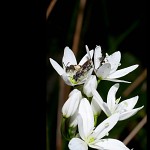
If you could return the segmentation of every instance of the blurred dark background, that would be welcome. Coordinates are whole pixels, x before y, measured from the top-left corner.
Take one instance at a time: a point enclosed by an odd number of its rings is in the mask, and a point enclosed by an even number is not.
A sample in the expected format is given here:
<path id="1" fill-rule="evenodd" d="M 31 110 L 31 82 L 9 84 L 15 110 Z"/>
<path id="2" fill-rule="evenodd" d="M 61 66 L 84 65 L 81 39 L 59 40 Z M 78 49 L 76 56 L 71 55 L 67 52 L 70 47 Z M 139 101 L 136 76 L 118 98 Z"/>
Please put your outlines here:
<path id="1" fill-rule="evenodd" d="M 116 128 L 114 128 L 110 135 L 123 141 L 139 122 L 143 119 L 146 114 L 147 102 L 147 81 L 146 77 L 143 77 L 143 80 L 139 83 L 137 78 L 143 76 L 143 72 L 147 67 L 147 48 L 146 44 L 147 38 L 147 15 L 146 8 L 147 4 L 146 0 L 141 1 L 131 0 L 112 0 L 88 0 L 84 1 L 85 5 L 80 8 L 80 0 L 57 0 L 46 19 L 46 90 L 46 144 L 47 150 L 54 150 L 58 148 L 57 141 L 57 125 L 58 121 L 57 119 L 58 111 L 62 111 L 57 107 L 59 106 L 60 78 L 56 71 L 52 67 L 49 61 L 50 57 L 57 61 L 61 66 L 63 53 L 65 46 L 69 46 L 72 50 L 74 43 L 74 37 L 76 33 L 76 27 L 78 19 L 77 19 L 79 14 L 83 15 L 81 24 L 82 24 L 79 36 L 79 42 L 80 43 L 76 44 L 77 48 L 77 60 L 79 61 L 81 57 L 85 55 L 85 45 L 88 45 L 89 49 L 94 49 L 98 45 L 102 46 L 103 53 L 107 53 L 110 54 L 116 51 L 121 51 L 122 56 L 121 60 L 121 64 L 120 68 L 131 66 L 129 65 L 139 64 L 139 67 L 134 71 L 123 78 L 124 80 L 131 81 L 132 83 L 136 80 L 139 84 L 136 84 L 133 91 L 131 91 L 128 95 L 122 94 L 126 92 L 124 91 L 132 84 L 121 83 L 118 93 L 118 97 L 122 95 L 122 100 L 138 95 L 140 97 L 136 106 L 137 107 L 144 105 L 144 108 L 134 116 L 127 120 L 119 123 Z M 147 138 L 146 123 L 132 140 L 131 140 L 127 146 L 131 149 L 131 148 L 143 150 L 147 150 Z M 102 82 L 98 88 L 98 90 L 102 93 L 102 97 L 106 98 L 108 90 L 114 83 L 110 82 Z M 47 11 L 52 1 L 46 0 L 46 5 Z M 67 147 L 63 149 L 67 149 Z"/>

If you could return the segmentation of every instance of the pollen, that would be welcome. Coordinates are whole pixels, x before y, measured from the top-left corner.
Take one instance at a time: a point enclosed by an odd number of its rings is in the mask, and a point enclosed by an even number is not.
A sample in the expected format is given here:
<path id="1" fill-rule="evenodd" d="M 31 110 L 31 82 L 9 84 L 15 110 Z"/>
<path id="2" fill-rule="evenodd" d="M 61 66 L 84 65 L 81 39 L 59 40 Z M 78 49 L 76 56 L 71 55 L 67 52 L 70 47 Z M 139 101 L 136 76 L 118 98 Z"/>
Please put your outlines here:
<path id="1" fill-rule="evenodd" d="M 71 77 L 70 78 L 70 82 L 74 84 L 77 84 L 77 81 Z"/>
<path id="2" fill-rule="evenodd" d="M 92 137 L 89 139 L 89 143 L 95 142 L 93 141 L 96 140 Z"/>

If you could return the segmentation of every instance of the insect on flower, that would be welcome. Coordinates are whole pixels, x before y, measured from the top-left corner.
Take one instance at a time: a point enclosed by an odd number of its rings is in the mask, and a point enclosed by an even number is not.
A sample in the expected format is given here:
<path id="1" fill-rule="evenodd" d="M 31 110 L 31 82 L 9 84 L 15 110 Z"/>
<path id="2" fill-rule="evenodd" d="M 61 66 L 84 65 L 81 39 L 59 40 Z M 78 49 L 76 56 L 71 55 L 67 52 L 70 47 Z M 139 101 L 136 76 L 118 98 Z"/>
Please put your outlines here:
<path id="1" fill-rule="evenodd" d="M 65 82 L 68 85 L 73 86 L 85 83 L 85 81 L 89 78 L 92 73 L 94 68 L 93 65 L 92 59 L 93 55 L 93 50 L 89 50 L 86 44 L 86 49 L 87 53 L 81 60 L 77 65 L 77 61 L 73 52 L 69 47 L 65 47 L 64 52 L 64 54 L 62 60 L 63 67 L 60 66 L 56 61 L 51 58 L 50 57 L 50 62 L 53 67 L 62 78 Z"/>
<path id="2" fill-rule="evenodd" d="M 83 78 L 86 74 L 87 76 L 87 73 L 93 66 L 91 58 L 90 58 L 82 65 L 74 65 L 66 66 L 66 72 L 69 73 L 73 74 L 72 79 L 76 81 L 77 82 L 81 80 L 81 78 Z"/>

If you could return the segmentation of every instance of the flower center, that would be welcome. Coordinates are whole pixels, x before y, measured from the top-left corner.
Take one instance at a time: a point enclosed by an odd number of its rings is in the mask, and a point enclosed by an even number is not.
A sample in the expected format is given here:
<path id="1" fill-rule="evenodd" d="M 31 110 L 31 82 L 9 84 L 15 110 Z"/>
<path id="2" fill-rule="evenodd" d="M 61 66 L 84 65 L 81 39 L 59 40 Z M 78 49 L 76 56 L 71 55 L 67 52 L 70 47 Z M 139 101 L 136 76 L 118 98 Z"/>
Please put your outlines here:
<path id="1" fill-rule="evenodd" d="M 90 143 L 94 142 L 95 139 L 92 137 L 90 138 L 88 143 Z"/>
<path id="2" fill-rule="evenodd" d="M 70 77 L 70 82 L 74 84 L 75 84 L 79 83 L 72 77 Z"/>

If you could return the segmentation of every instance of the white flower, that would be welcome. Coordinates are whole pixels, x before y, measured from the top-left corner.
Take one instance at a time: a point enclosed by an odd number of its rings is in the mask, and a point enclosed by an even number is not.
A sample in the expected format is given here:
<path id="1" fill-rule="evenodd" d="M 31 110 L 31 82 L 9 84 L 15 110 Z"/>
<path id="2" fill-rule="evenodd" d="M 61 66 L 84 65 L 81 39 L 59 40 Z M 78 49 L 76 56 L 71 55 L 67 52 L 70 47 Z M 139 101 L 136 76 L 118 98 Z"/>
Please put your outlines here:
<path id="1" fill-rule="evenodd" d="M 115 113 L 119 113 L 120 114 L 119 119 L 119 120 L 123 120 L 127 119 L 135 114 L 144 107 L 144 106 L 137 108 L 133 109 L 137 102 L 139 97 L 137 96 L 131 98 L 123 101 L 119 103 L 120 99 L 121 98 L 116 99 L 116 93 L 119 87 L 119 83 L 118 83 L 114 85 L 113 85 L 108 92 L 107 99 L 107 103 L 105 103 L 99 94 L 94 88 L 93 91 L 93 100 L 95 100 L 99 105 L 104 112 L 107 116 L 110 116 Z"/>
<path id="2" fill-rule="evenodd" d="M 83 89 L 84 95 L 85 93 L 87 97 L 92 97 L 93 95 L 92 94 L 92 90 L 93 88 L 96 89 L 98 84 L 97 85 L 97 80 L 95 75 L 91 75 L 88 80 L 87 79 L 83 87 Z"/>
<path id="3" fill-rule="evenodd" d="M 133 65 L 129 67 L 127 67 L 123 69 L 117 70 L 120 65 L 121 55 L 120 51 L 114 52 L 113 54 L 109 55 L 106 53 L 106 57 L 103 57 L 102 55 L 101 48 L 100 46 L 96 46 L 94 54 L 94 66 L 95 66 L 94 70 L 97 76 L 100 80 L 107 80 L 115 82 L 123 82 L 130 83 L 130 82 L 122 80 L 119 80 L 117 79 L 126 75 L 134 70 L 139 66 L 137 65 Z"/>
<path id="4" fill-rule="evenodd" d="M 99 105 L 96 101 L 92 99 L 91 104 L 91 105 L 93 112 L 94 116 L 97 117 L 100 115 L 101 111 L 101 109 Z"/>
<path id="5" fill-rule="evenodd" d="M 67 85 L 74 86 L 74 85 L 83 84 L 92 73 L 93 71 L 93 64 L 91 58 L 92 60 L 93 54 L 93 50 L 89 51 L 88 47 L 86 45 L 86 49 L 87 53 L 81 60 L 77 66 L 77 61 L 74 54 L 70 48 L 65 46 L 64 53 L 62 60 L 63 68 L 55 61 L 51 58 L 50 57 L 50 62 L 53 67 L 57 72 L 63 79 Z"/>
<path id="6" fill-rule="evenodd" d="M 76 89 L 74 89 L 74 90 L 70 92 L 69 97 L 65 103 L 64 104 L 62 108 L 63 117 L 68 118 L 74 115 L 77 110 L 81 99 L 82 99 L 82 95 L 80 91 Z"/>
<path id="7" fill-rule="evenodd" d="M 105 120 L 94 129 L 94 119 L 92 110 L 91 106 L 89 102 L 86 98 L 83 98 L 80 103 L 79 110 L 79 114 L 77 119 L 78 121 L 78 126 L 79 134 L 81 138 L 73 138 L 70 140 L 69 145 L 68 144 L 70 150 L 88 150 L 88 146 L 95 149 L 105 150 L 103 149 L 112 150 L 129 150 L 121 141 L 114 139 L 101 139 L 106 135 L 107 135 L 110 130 L 115 126 L 118 121 L 119 117 L 119 114 L 115 114 Z"/>

